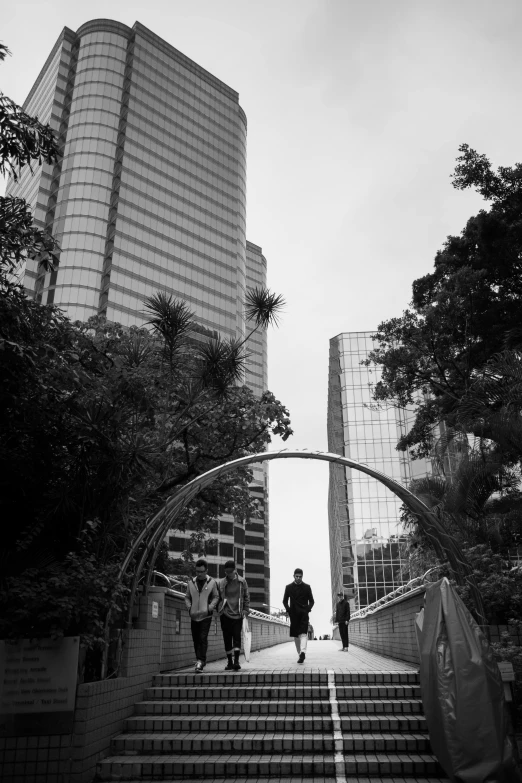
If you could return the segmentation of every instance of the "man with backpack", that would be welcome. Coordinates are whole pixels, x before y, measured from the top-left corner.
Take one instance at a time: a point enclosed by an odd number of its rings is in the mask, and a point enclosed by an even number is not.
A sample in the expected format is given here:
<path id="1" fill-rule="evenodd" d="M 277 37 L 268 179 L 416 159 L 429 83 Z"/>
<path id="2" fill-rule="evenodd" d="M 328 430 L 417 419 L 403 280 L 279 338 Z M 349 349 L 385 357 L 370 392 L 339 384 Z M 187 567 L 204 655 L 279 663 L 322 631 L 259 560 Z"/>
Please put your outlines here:
<path id="1" fill-rule="evenodd" d="M 202 672 L 205 665 L 208 646 L 208 636 L 214 609 L 218 606 L 219 596 L 218 588 L 215 580 L 207 574 L 207 560 L 199 559 L 196 563 L 196 576 L 188 582 L 185 603 L 190 615 L 192 636 L 196 658 L 195 670 L 198 674 Z"/>

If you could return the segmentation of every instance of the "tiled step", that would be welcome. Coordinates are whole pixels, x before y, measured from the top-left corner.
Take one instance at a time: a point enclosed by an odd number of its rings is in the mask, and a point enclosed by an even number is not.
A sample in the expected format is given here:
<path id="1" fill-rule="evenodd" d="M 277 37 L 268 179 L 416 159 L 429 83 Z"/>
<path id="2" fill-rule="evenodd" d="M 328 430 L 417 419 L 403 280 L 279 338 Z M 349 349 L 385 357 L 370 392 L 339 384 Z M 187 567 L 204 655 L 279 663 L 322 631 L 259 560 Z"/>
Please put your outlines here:
<path id="1" fill-rule="evenodd" d="M 136 705 L 136 714 L 165 715 L 188 714 L 192 716 L 241 714 L 288 715 L 302 714 L 315 715 L 328 715 L 332 712 L 330 702 L 326 700 L 298 700 L 268 699 L 270 700 L 232 701 L 171 701 L 167 700 L 153 701 L 144 701 Z M 423 712 L 420 700 L 410 699 L 358 699 L 356 700 L 338 700 L 339 714 L 374 714 L 387 713 L 397 715 Z"/>
<path id="2" fill-rule="evenodd" d="M 294 753 L 332 753 L 341 748 L 336 746 L 332 733 L 247 733 L 241 732 L 229 733 L 196 733 L 191 730 L 174 733 L 148 733 L 122 734 L 112 740 L 111 751 L 116 755 L 171 754 L 175 753 L 194 754 L 206 753 L 215 754 L 239 752 L 243 754 L 259 753 L 263 754 L 287 752 Z M 342 749 L 345 753 L 362 752 L 377 752 L 394 753 L 401 752 L 425 754 L 431 752 L 427 734 L 413 733 L 406 736 L 395 733 L 352 733 L 342 739 Z"/>
<path id="3" fill-rule="evenodd" d="M 125 720 L 124 731 L 143 733 L 149 731 L 163 733 L 185 731 L 190 725 L 190 730 L 196 732 L 288 732 L 333 732 L 333 724 L 330 716 L 305 716 L 301 715 L 285 716 L 246 715 L 206 716 L 198 716 L 187 714 L 172 716 L 158 716 L 153 715 L 135 715 Z M 399 715 L 378 714 L 341 716 L 341 726 L 343 732 L 427 732 L 425 716 L 419 713 Z"/>
<path id="4" fill-rule="evenodd" d="M 379 778 L 379 783 L 449 783 L 448 778 L 433 777 L 427 778 L 423 777 L 399 776 L 394 775 L 392 778 L 387 776 Z M 257 778 L 258 782 L 270 780 L 270 783 L 303 783 L 303 777 L 284 776 L 284 778 L 271 776 L 269 777 L 262 776 Z M 338 783 L 338 777 L 324 776 L 317 777 L 313 775 L 306 778 L 306 783 Z M 253 783 L 251 778 L 242 777 L 227 778 L 227 783 Z M 376 780 L 365 777 L 350 778 L 346 783 L 371 783 Z M 205 783 L 223 783 L 223 778 L 211 778 L 205 777 Z M 168 779 L 163 779 L 162 783 L 179 783 L 179 779 L 170 778 Z M 126 779 L 124 783 L 141 783 L 141 780 L 133 779 Z"/>
<path id="5" fill-rule="evenodd" d="M 175 779 L 182 780 L 213 777 L 229 780 L 233 777 L 275 777 L 325 775 L 332 776 L 339 771 L 339 765 L 335 763 L 333 754 L 316 755 L 308 753 L 288 753 L 266 756 L 255 753 L 242 755 L 232 754 L 210 755 L 206 754 L 190 757 L 179 754 L 165 755 L 160 757 L 156 755 L 135 757 L 121 755 L 112 757 L 98 764 L 98 777 L 103 781 L 136 779 L 141 780 L 158 780 Z M 364 775 L 379 777 L 386 775 L 397 776 L 441 776 L 441 770 L 435 758 L 430 754 L 418 754 L 403 752 L 399 754 L 378 752 L 368 753 L 344 753 L 344 775 Z"/>
<path id="6" fill-rule="evenodd" d="M 291 700 L 277 700 L 230 701 L 211 701 L 207 702 L 203 700 L 198 702 L 186 701 L 145 701 L 136 705 L 136 714 L 153 714 L 157 715 L 185 713 L 196 716 L 214 714 L 218 715 L 237 714 L 276 714 L 287 715 L 300 714 L 329 715 L 331 711 L 329 700 L 305 700 L 301 701 Z"/>
<path id="7" fill-rule="evenodd" d="M 199 686 L 224 684 L 229 686 L 264 685 L 275 686 L 295 683 L 299 684 L 318 685 L 328 684 L 328 674 L 324 672 L 300 671 L 296 672 L 259 672 L 255 673 L 239 672 L 225 672 L 221 674 L 159 674 L 154 677 L 153 685 L 160 687 L 180 687 L 186 685 Z M 417 671 L 379 672 L 363 671 L 365 672 L 335 672 L 336 685 L 377 684 L 418 684 L 419 678 Z"/>
<path id="8" fill-rule="evenodd" d="M 228 701 L 257 699 L 264 700 L 313 699 L 329 700 L 329 690 L 327 685 L 307 685 L 293 684 L 281 685 L 277 686 L 260 685 L 228 686 L 182 686 L 178 687 L 168 686 L 156 686 L 146 689 L 145 694 L 145 700 L 190 700 L 197 701 L 224 700 Z M 420 699 L 420 687 L 412 684 L 383 684 L 377 685 L 340 685 L 336 687 L 337 698 L 354 699 L 358 698 L 373 699 L 385 698 L 390 699 Z"/>

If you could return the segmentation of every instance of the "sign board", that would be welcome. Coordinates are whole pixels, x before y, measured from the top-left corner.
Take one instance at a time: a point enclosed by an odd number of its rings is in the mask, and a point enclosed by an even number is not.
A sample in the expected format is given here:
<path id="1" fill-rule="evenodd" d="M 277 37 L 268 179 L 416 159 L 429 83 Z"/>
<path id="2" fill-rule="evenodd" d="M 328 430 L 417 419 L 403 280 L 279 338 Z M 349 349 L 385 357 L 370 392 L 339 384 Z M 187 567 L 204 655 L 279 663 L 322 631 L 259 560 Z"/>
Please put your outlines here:
<path id="1" fill-rule="evenodd" d="M 0 641 L 0 736 L 25 736 L 47 734 L 66 734 L 72 731 L 75 704 L 79 645 L 79 637 L 67 637 L 60 639 L 21 640 L 17 642 Z"/>
<path id="2" fill-rule="evenodd" d="M 503 682 L 515 682 L 515 675 L 512 663 L 506 661 L 502 661 L 497 664 L 501 674 Z"/>
<path id="3" fill-rule="evenodd" d="M 159 606 L 158 602 L 154 601 L 152 601 L 152 617 L 154 618 L 158 618 L 159 614 Z"/>

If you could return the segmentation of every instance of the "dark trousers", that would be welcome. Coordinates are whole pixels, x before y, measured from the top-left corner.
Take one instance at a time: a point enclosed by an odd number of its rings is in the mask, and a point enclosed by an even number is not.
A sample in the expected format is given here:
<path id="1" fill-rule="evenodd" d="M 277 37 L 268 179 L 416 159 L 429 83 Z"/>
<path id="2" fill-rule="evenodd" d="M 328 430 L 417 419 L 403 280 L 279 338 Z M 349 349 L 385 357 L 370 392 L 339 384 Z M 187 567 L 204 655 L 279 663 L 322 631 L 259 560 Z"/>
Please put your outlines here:
<path id="1" fill-rule="evenodd" d="M 343 623 L 339 623 L 339 630 L 343 647 L 348 647 L 348 627 L 345 622 L 341 622 Z"/>
<path id="2" fill-rule="evenodd" d="M 208 645 L 208 636 L 212 620 L 212 616 L 198 622 L 191 620 L 191 629 L 196 659 L 205 665 Z"/>
<path id="3" fill-rule="evenodd" d="M 231 654 L 233 650 L 237 650 L 239 652 L 241 648 L 241 642 L 242 618 L 233 619 L 224 614 L 223 613 L 220 617 L 224 643 L 226 655 Z"/>

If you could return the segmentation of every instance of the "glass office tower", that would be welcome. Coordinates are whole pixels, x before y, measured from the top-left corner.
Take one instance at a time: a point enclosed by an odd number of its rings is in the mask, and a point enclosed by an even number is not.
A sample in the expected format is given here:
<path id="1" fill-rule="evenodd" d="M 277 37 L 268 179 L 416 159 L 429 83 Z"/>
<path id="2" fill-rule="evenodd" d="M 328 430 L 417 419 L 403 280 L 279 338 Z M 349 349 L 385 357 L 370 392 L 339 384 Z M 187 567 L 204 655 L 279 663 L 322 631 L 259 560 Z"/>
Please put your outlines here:
<path id="1" fill-rule="evenodd" d="M 32 208 L 36 225 L 49 228 L 60 244 L 58 269 L 46 274 L 31 260 L 19 271 L 28 295 L 43 303 L 54 303 L 74 320 L 86 320 L 97 313 L 124 325 L 144 324 L 143 299 L 161 289 L 187 301 L 202 326 L 225 337 L 244 337 L 246 327 L 243 316 L 246 285 L 263 285 L 266 280 L 266 261 L 259 246 L 246 242 L 246 117 L 237 99 L 239 94 L 138 22 L 131 28 L 116 21 L 97 19 L 82 25 L 77 32 L 64 28 L 23 105 L 26 111 L 51 125 L 58 138 L 60 154 L 57 164 L 40 166 L 33 176 L 27 166 L 17 181 L 9 180 L 6 194 L 25 198 Z M 247 342 L 251 356 L 245 379 L 258 396 L 266 389 L 266 334 L 257 334 Z M 244 529 L 236 531 L 233 519 L 225 519 L 214 566 L 232 556 L 244 562 Z M 264 508 L 267 504 L 266 471 L 256 469 L 254 493 L 261 494 Z M 269 591 L 259 588 L 256 604 L 269 603 Z M 262 562 L 263 581 L 268 567 L 265 537 Z"/>
<path id="2" fill-rule="evenodd" d="M 329 505 L 329 519 L 332 595 L 335 604 L 337 592 L 342 588 L 353 597 L 352 604 L 355 609 L 364 607 L 400 586 L 404 582 L 399 573 L 402 565 L 399 545 L 404 536 L 400 521 L 400 500 L 389 490 L 377 481 L 357 471 L 330 464 Z M 328 407 L 328 450 L 348 457 L 378 470 L 408 486 L 411 480 L 431 473 L 431 465 L 425 460 L 411 460 L 407 453 L 397 451 L 395 447 L 402 434 L 408 431 L 411 425 L 407 412 L 393 407 L 375 406 L 372 400 L 372 388 L 379 379 L 378 367 L 360 365 L 374 347 L 370 332 L 343 333 L 330 340 Z"/>

